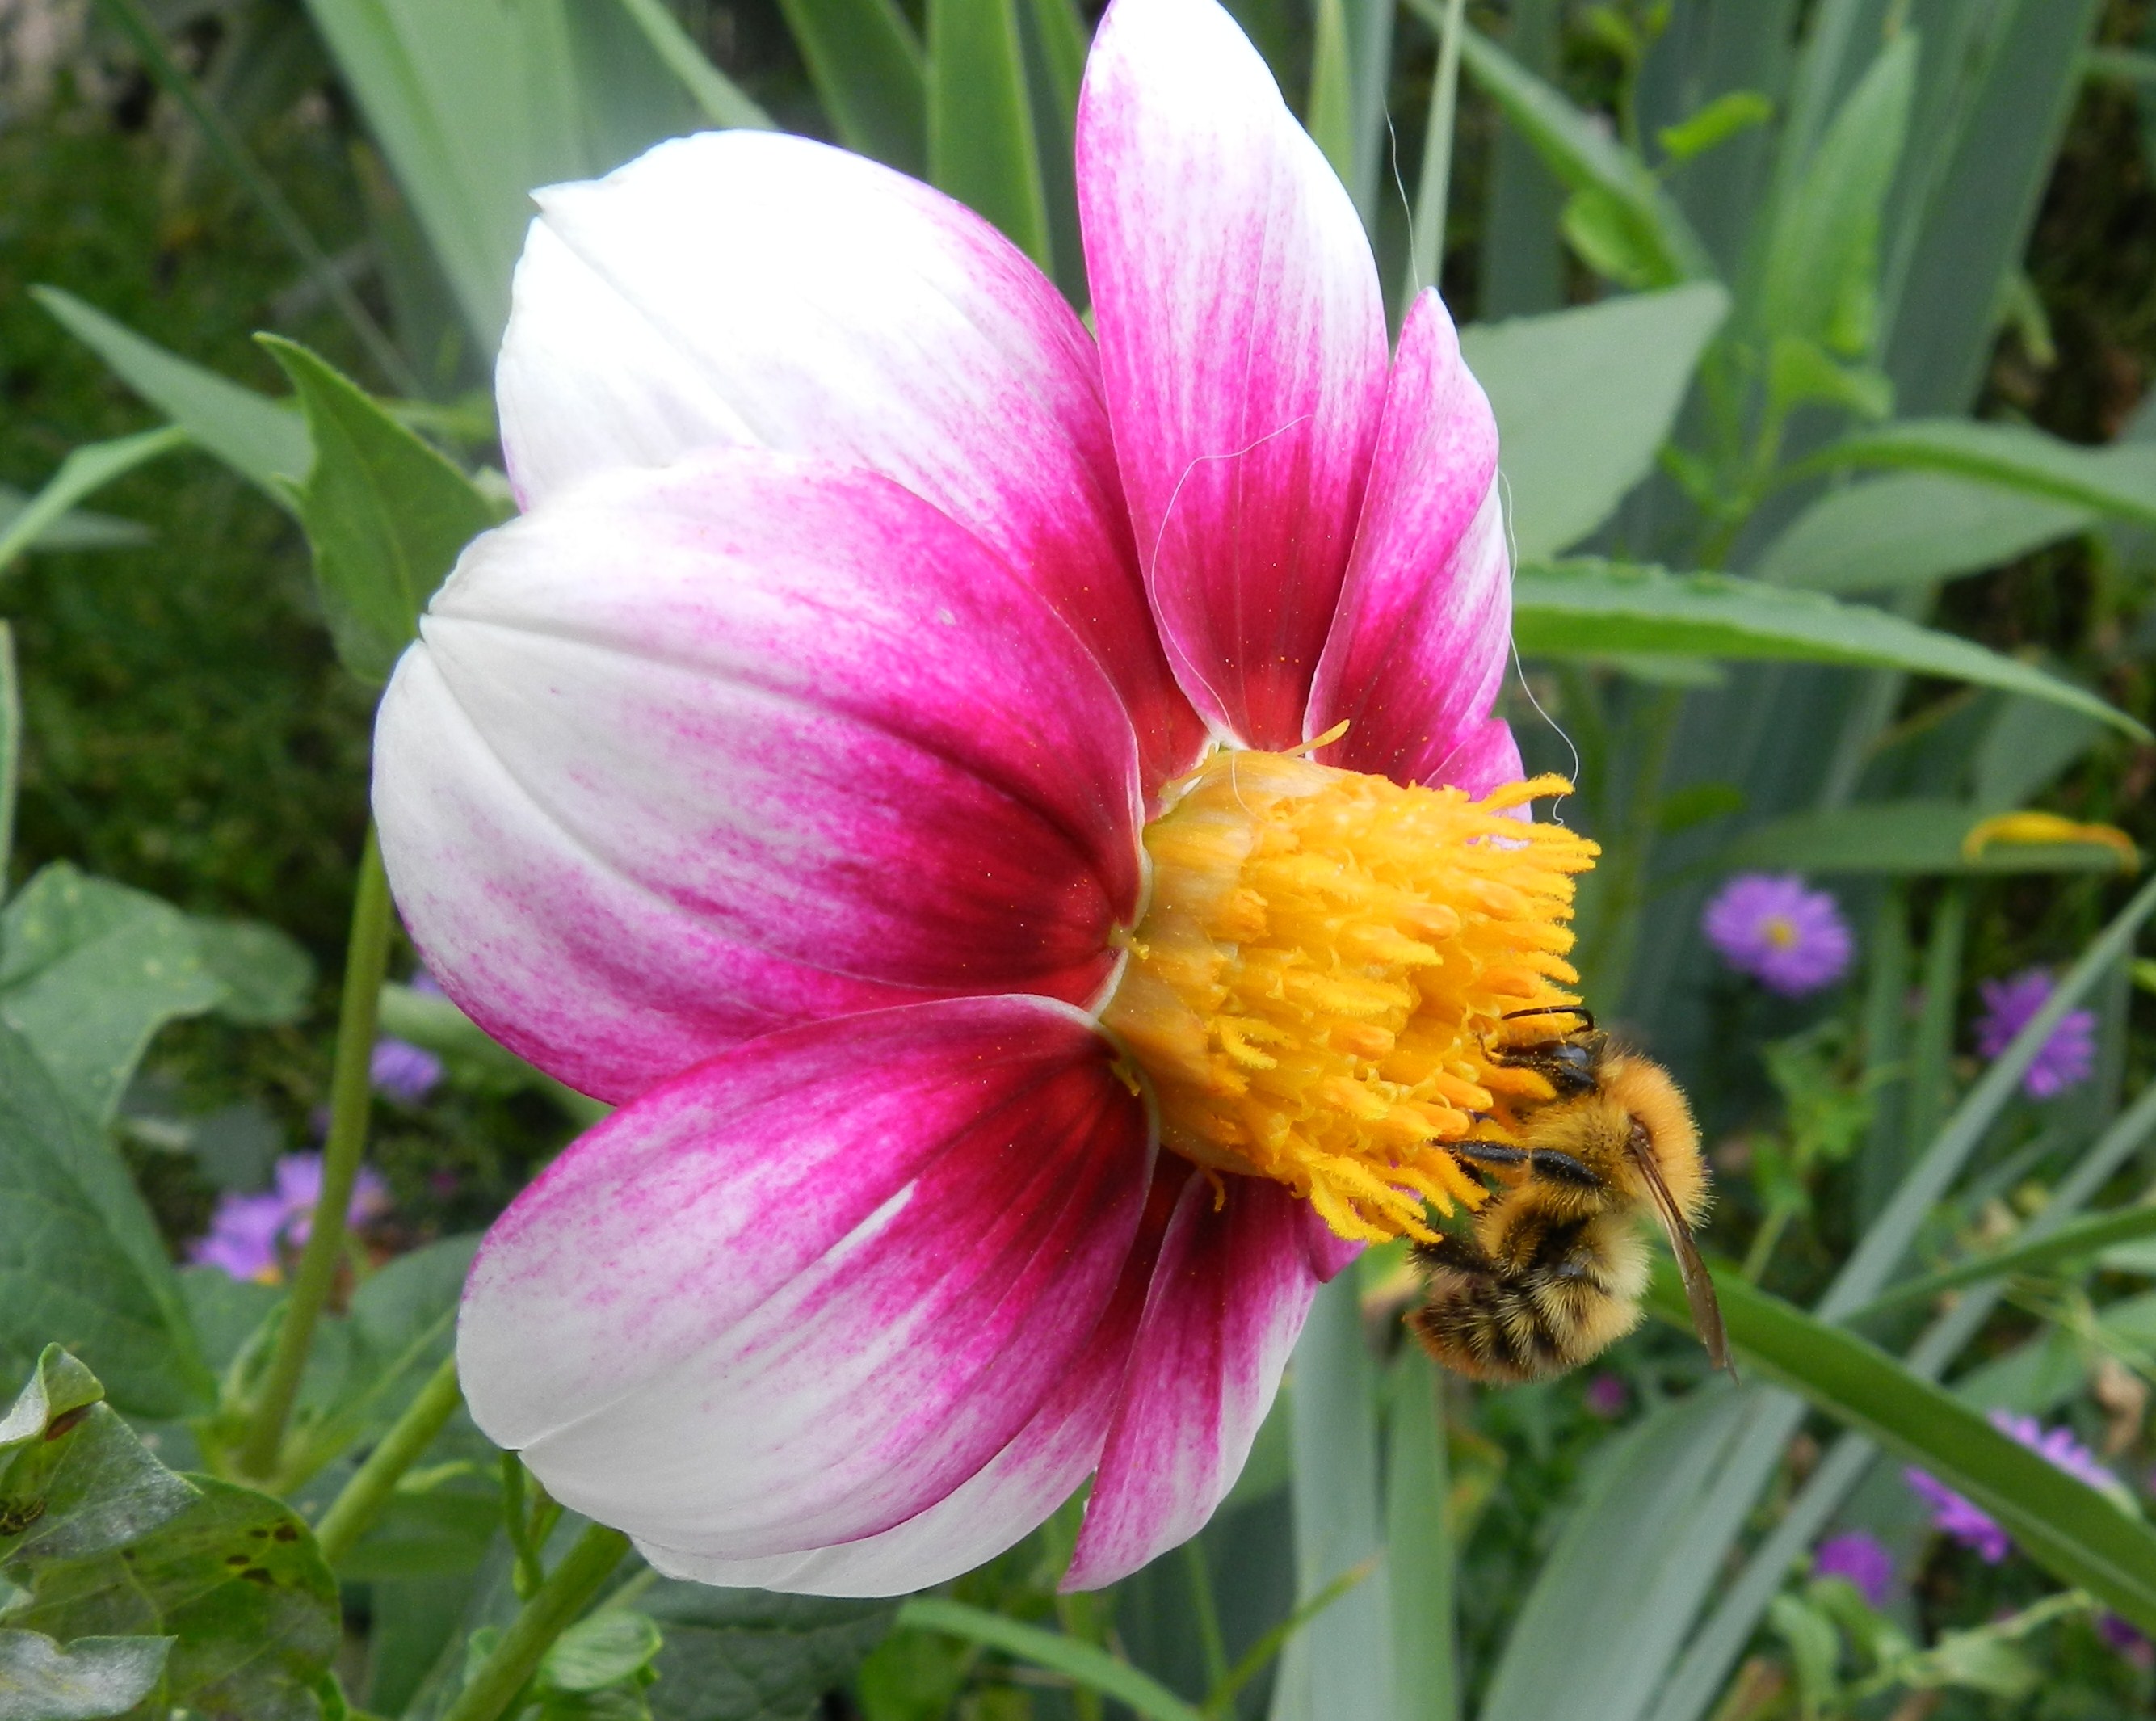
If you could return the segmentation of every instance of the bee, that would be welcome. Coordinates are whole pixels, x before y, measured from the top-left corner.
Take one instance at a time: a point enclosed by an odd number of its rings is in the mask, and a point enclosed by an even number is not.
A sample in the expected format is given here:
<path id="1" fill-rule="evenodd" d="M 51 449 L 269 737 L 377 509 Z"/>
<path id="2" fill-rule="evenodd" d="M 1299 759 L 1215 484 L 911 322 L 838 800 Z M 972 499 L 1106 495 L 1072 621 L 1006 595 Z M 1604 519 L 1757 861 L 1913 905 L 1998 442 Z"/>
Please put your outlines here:
<path id="1" fill-rule="evenodd" d="M 1518 1144 L 1471 1139 L 1445 1144 L 1499 1184 L 1492 1199 L 1476 1213 L 1471 1236 L 1415 1249 L 1427 1278 L 1426 1299 L 1409 1321 L 1419 1340 L 1440 1364 L 1471 1378 L 1511 1384 L 1548 1378 L 1589 1361 L 1639 1324 L 1649 1265 L 1635 1220 L 1642 1207 L 1654 1212 L 1676 1253 L 1695 1325 L 1714 1367 L 1729 1369 L 1726 1336 L 1713 1287 L 1691 1236 L 1711 1199 L 1697 1128 L 1683 1093 L 1662 1066 L 1613 1042 L 1584 1008 L 1563 1005 L 1512 1012 L 1504 1020 L 1552 1015 L 1577 1018 L 1567 1032 L 1498 1051 L 1493 1061 L 1540 1075 L 1553 1097 L 1522 1105 Z"/>

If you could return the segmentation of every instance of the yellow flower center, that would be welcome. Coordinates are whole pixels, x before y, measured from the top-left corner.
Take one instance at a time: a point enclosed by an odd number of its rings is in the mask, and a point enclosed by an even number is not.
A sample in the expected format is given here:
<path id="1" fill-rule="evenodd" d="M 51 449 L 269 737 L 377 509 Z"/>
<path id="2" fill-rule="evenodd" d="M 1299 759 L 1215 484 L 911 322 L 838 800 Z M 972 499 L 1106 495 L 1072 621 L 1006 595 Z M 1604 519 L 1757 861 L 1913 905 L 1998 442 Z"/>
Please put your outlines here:
<path id="1" fill-rule="evenodd" d="M 1432 1238 L 1423 1210 L 1478 1203 L 1484 1194 L 1444 1146 L 1473 1133 L 1507 1094 L 1548 1093 L 1535 1076 L 1492 1061 L 1506 1013 L 1570 1002 L 1573 876 L 1592 866 L 1596 845 L 1563 827 L 1507 817 L 1507 810 L 1569 787 L 1553 776 L 1508 785 L 1477 801 L 1457 789 L 1407 787 L 1290 754 L 1219 752 L 1168 791 L 1165 810 L 1143 832 L 1153 871 L 1148 912 L 1128 942 L 1130 961 L 1101 1020 L 1127 1049 L 1154 1095 L 1164 1146 L 1209 1169 L 1270 1177 L 1306 1197 L 1337 1235 L 1353 1239 Z"/>
<path id="2" fill-rule="evenodd" d="M 1768 943 L 1779 949 L 1787 949 L 1795 945 L 1798 941 L 1796 930 L 1793 923 L 1787 917 L 1776 915 L 1766 917 L 1762 923 L 1762 930 Z"/>

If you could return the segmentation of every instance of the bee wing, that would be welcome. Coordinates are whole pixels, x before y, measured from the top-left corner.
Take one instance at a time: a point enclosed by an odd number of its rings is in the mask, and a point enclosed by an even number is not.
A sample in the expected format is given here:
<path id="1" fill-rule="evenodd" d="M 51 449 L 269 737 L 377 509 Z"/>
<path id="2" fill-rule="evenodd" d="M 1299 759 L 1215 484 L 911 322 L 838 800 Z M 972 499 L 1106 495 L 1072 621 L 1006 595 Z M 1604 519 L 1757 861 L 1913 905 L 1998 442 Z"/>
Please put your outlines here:
<path id="1" fill-rule="evenodd" d="M 1650 1154 L 1638 1152 L 1634 1158 L 1652 1195 L 1656 1215 L 1666 1234 L 1676 1261 L 1695 1328 L 1708 1354 L 1712 1367 L 1736 1374 L 1728 1355 L 1726 1330 L 1711 1276 L 1697 1247 L 1690 1229 Z"/>

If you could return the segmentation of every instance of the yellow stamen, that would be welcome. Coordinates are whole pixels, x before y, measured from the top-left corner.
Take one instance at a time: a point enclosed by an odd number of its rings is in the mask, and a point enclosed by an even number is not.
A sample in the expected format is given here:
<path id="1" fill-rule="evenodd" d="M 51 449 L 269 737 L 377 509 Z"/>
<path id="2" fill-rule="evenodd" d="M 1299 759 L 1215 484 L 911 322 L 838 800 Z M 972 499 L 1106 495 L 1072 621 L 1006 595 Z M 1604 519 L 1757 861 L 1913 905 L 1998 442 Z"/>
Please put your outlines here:
<path id="1" fill-rule="evenodd" d="M 1562 827 L 1507 816 L 1508 810 L 1569 788 L 1555 777 L 1506 785 L 1477 802 L 1459 789 L 1411 788 L 1283 754 L 1224 751 L 1169 790 L 1166 809 L 1144 832 L 1154 871 L 1149 912 L 1122 943 L 1131 959 L 1102 1019 L 1152 1085 L 1166 1146 L 1208 1169 L 1269 1177 L 1291 1187 L 1345 1238 L 1433 1237 L 1424 1210 L 1477 1205 L 1484 1192 L 1443 1145 L 1502 1124 L 1505 1098 L 1547 1095 L 1537 1077 L 1492 1062 L 1507 1011 L 1568 1003 L 1578 975 L 1566 962 L 1575 875 L 1592 866 L 1596 845 Z"/>

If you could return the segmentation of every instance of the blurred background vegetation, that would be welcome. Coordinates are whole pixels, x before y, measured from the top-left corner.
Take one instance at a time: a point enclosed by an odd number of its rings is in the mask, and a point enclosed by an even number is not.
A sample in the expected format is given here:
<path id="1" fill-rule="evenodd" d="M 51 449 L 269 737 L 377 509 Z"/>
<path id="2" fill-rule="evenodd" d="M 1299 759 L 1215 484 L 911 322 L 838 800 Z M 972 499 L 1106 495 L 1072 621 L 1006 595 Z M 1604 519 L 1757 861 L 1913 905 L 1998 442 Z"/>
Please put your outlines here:
<path id="1" fill-rule="evenodd" d="M 1738 862 L 1803 867 L 1817 833 L 1743 849 L 1744 835 L 1815 804 L 1830 754 L 1851 759 L 1843 803 L 1961 794 L 1986 758 L 2041 755 L 2008 797 L 2156 845 L 2156 747 L 2092 722 L 2061 741 L 2007 727 L 2006 696 L 1947 682 L 1762 667 L 1614 658 L 1531 658 L 1510 710 L 1536 763 L 1563 769 L 1583 749 L 1587 822 L 1642 873 L 1585 923 L 1595 1001 L 1671 1059 L 1703 1105 L 1726 1192 L 1712 1243 L 1740 1259 L 1789 1186 L 1801 1212 L 1753 1276 L 1799 1302 L 1815 1299 L 1981 1066 L 1969 1039 L 1984 980 L 2071 961 L 2129 897 L 2133 881 L 2105 867 L 1962 876 L 1949 868 L 1850 866 L 1834 882 L 1864 953 L 1861 983 L 1792 1003 L 1730 975 L 1694 932 L 1702 897 Z M 21 667 L 24 747 L 13 877 L 62 860 L 204 914 L 264 920 L 300 941 L 321 975 L 305 1018 L 269 1028 L 208 1015 L 165 1029 L 130 1093 L 121 1139 L 175 1253 L 206 1227 L 230 1162 L 172 1142 L 244 1139 L 243 1181 L 317 1136 L 365 791 L 372 694 L 339 666 L 321 622 L 299 527 L 240 476 L 202 453 L 134 470 L 0 576 Z M 160 422 L 28 290 L 58 286 L 173 352 L 267 393 L 283 383 L 251 334 L 270 327 L 305 342 L 379 393 L 434 403 L 429 431 L 471 465 L 495 464 L 471 269 L 444 256 L 311 13 L 296 0 L 0 1 L 0 483 L 33 494 L 74 448 Z M 2149 0 L 2058 1 L 2074 15 L 2071 73 L 2028 96 L 2058 101 L 2056 151 L 2033 146 L 2041 193 L 1966 379 L 1876 353 L 1912 414 L 1970 413 L 2090 445 L 2156 439 L 2156 100 Z M 1476 0 L 1466 16 L 1623 144 L 1661 135 L 1668 182 L 1731 277 L 1746 251 L 1746 195 L 1712 176 L 1761 173 L 1760 139 L 1743 128 L 1695 161 L 1666 152 L 1668 130 L 1758 72 L 1829 18 L 1948 32 L 2014 7 Z M 1486 1689 L 1552 1550 L 1599 1520 L 1573 1510 L 1621 1426 L 1672 1405 L 1700 1372 L 1688 1343 L 1655 1333 L 1594 1378 L 1447 1400 L 1461 1657 L 1446 1701 Z M 1904 612 L 2051 670 L 2156 723 L 2156 567 L 2145 527 L 2107 524 L 1964 568 Z M 1567 197 L 1480 80 L 1464 83 L 1440 259 L 1444 294 L 1460 323 L 1550 312 L 1645 284 L 1562 232 Z M 380 1096 L 369 1159 L 387 1178 L 394 1215 L 369 1235 L 382 1256 L 481 1226 L 580 1121 L 559 1097 L 483 1058 L 450 1059 L 447 1080 L 415 1100 Z M 1720 1713 L 2077 1716 L 2148 1713 L 2148 1662 L 2102 1640 L 2093 1616 L 2045 1641 L 2046 1680 L 1917 1680 L 1828 1702 L 1800 1680 L 1824 1614 L 1793 1600 L 1749 1644 Z M 2056 1364 L 2063 1385 L 1996 1395 L 2070 1419 L 2135 1486 L 2153 1460 L 2146 1415 L 2156 1321 L 2099 1318 L 2142 1270 L 2128 1265 L 2019 1292 L 1967 1360 Z M 2151 971 L 2118 963 L 2102 984 L 2100 1076 L 2057 1107 L 2013 1110 L 1930 1236 L 1934 1256 L 2010 1236 L 2155 1063 Z M 566 11 L 579 63 L 644 100 L 587 112 L 583 136 L 536 139 L 531 182 L 610 167 L 654 137 L 701 124 L 688 88 L 657 67 L 627 8 L 579 0 Z M 1067 1523 L 968 1583 L 963 1594 L 1101 1640 L 1186 1688 L 1205 1683 L 1182 1576 L 1156 1568 L 1093 1613 L 1049 1601 L 1046 1559 Z M 677 0 L 668 13 L 685 40 L 781 126 L 860 145 L 874 119 L 842 122 L 797 45 L 804 6 Z M 1922 1533 L 1889 1466 L 1859 1496 L 1867 1526 L 1902 1524 L 1900 1616 L 1923 1642 L 2031 1605 L 2051 1587 L 2026 1564 L 1996 1568 Z M 1068 1692 L 1029 1688 L 1012 1663 L 918 1639 L 885 1651 L 855 1698 L 879 1720 L 1067 1713 Z M 1780 496 L 1718 533 L 1668 457 L 1594 547 L 1746 572 L 1795 509 Z M 1386 130 L 1368 214 L 1389 283 L 1404 273 L 1437 39 L 1404 13 L 1384 64 Z M 1279 1442 L 1245 1492 L 1267 1517 L 1225 1513 L 1198 1558 L 1260 1575 L 1221 1597 L 1229 1643 L 1245 1647 L 1290 1602 Z M 1288 0 L 1234 5 L 1300 112 L 1322 106 L 1327 8 Z M 203 91 L 325 259 L 311 267 L 272 207 L 170 92 L 175 75 Z M 1818 1420 L 1777 1445 L 1773 1487 L 1735 1528 L 1763 1528 L 1815 1472 L 1831 1431 Z M 1763 709 L 1787 764 L 1733 784 L 1719 768 L 1736 703 Z M 1918 290 L 1894 331 L 1906 355 L 1934 307 Z M 2146 1153 L 2102 1185 L 2115 1202 L 2148 1182 Z M 1799 417 L 1792 444 L 1816 450 L 1833 426 Z M 1534 1714 L 1516 1670 L 1503 1715 Z M 1713 437 L 1696 399 L 1679 440 Z M 1985 234 L 2018 218 L 1977 208 Z"/>

